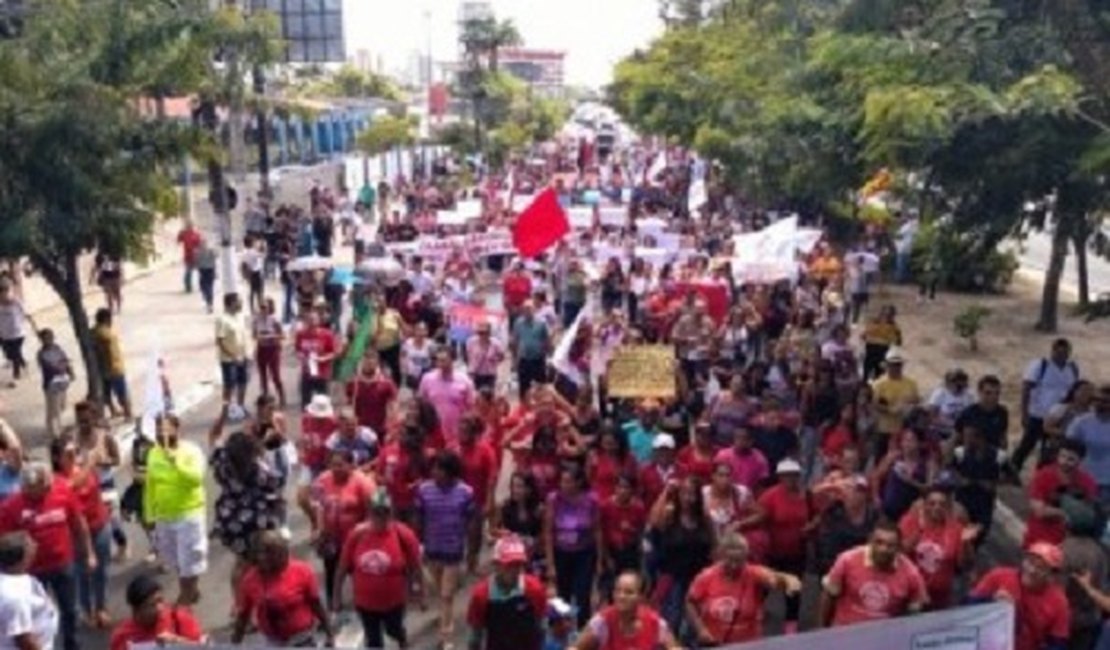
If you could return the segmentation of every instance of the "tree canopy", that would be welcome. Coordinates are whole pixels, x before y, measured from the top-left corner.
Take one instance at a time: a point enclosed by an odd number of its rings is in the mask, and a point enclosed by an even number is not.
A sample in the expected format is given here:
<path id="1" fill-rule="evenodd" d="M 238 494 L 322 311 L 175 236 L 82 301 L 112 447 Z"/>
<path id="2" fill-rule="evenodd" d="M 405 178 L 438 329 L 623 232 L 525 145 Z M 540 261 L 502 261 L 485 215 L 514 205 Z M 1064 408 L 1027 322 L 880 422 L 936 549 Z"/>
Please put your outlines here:
<path id="1" fill-rule="evenodd" d="M 734 0 L 714 3 L 666 2 L 674 18 L 662 37 L 618 63 L 608 99 L 632 125 L 644 132 L 667 136 L 723 163 L 729 183 L 758 204 L 817 212 L 842 212 L 854 203 L 859 187 L 882 167 L 897 174 L 899 203 L 919 209 L 926 220 L 943 219 L 981 251 L 994 250 L 1001 240 L 1030 228 L 1052 228 L 1062 243 L 1057 251 L 1061 264 L 1069 240 L 1097 221 L 1106 198 L 1100 179 L 1110 161 L 1110 129 L 1105 128 L 1110 64 L 1100 53 L 1110 54 L 1106 22 L 1086 2 L 1041 0 Z M 1041 326 L 1055 327 L 1055 296 L 1046 294 Z"/>

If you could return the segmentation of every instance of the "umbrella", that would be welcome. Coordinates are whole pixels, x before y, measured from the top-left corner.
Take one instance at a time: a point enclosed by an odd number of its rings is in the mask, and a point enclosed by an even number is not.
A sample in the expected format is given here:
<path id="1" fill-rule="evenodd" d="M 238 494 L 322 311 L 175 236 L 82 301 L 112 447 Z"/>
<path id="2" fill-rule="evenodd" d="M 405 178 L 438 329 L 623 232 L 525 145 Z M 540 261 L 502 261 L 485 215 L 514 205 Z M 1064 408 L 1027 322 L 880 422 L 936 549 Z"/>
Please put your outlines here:
<path id="1" fill-rule="evenodd" d="M 309 255 L 292 260 L 287 266 L 287 270 L 292 272 L 305 271 L 314 271 L 330 269 L 335 264 L 332 258 L 315 255 Z"/>
<path id="2" fill-rule="evenodd" d="M 392 257 L 378 257 L 367 259 L 360 263 L 357 269 L 358 275 L 389 285 L 395 285 L 405 277 L 405 270 L 402 264 Z"/>
<path id="3" fill-rule="evenodd" d="M 870 273 L 878 272 L 880 265 L 880 258 L 873 253 L 860 251 L 851 253 L 845 256 L 845 262 L 849 264 L 855 264 L 858 258 L 865 272 Z"/>

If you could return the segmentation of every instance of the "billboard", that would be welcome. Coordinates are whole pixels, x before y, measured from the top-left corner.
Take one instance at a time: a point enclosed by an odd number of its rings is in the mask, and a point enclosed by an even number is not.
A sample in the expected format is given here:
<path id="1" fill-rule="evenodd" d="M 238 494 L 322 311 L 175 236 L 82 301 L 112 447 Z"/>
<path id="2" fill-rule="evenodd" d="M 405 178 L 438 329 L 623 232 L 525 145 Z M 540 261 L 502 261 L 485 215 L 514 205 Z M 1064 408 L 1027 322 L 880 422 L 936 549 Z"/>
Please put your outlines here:
<path id="1" fill-rule="evenodd" d="M 252 10 L 273 12 L 280 21 L 282 36 L 286 44 L 286 63 L 318 63 L 341 62 L 346 60 L 345 45 L 343 33 L 343 0 L 251 0 Z"/>

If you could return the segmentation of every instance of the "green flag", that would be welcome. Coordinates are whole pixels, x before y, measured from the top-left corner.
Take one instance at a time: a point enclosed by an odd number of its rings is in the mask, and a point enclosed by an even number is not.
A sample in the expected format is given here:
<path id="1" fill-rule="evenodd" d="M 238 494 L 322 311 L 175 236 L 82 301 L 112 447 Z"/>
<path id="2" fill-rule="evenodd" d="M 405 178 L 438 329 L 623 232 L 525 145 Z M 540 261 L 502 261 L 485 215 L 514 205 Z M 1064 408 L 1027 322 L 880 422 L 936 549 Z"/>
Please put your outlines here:
<path id="1" fill-rule="evenodd" d="M 372 337 L 375 327 L 375 319 L 372 309 L 368 309 L 360 320 L 354 339 L 348 348 L 338 367 L 335 377 L 338 381 L 345 382 L 355 375 Z"/>

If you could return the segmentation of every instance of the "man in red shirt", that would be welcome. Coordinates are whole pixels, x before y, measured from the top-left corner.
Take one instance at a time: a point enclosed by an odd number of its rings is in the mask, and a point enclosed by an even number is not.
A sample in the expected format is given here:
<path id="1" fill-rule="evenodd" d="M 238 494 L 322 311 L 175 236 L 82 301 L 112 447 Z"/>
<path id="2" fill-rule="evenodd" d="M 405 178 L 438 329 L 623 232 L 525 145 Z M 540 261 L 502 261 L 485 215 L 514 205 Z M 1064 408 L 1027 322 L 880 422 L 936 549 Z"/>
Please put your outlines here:
<path id="1" fill-rule="evenodd" d="M 184 285 L 186 293 L 192 293 L 192 276 L 196 266 L 196 254 L 203 241 L 203 237 L 191 221 L 186 221 L 183 227 L 179 232 L 177 238 L 178 243 L 182 246 L 184 270 Z"/>
<path id="2" fill-rule="evenodd" d="M 1057 583 L 1055 575 L 1063 568 L 1063 554 L 1056 545 L 1037 543 L 1028 548 L 1020 568 L 998 567 L 985 574 L 969 595 L 971 599 L 981 601 L 1002 601 L 1012 603 L 1019 614 L 1015 617 L 1015 650 L 1066 650 L 1070 632 L 1070 606 L 1064 589 Z"/>
<path id="3" fill-rule="evenodd" d="M 1055 462 L 1044 466 L 1036 470 L 1028 487 L 1031 510 L 1022 546 L 1027 549 L 1040 542 L 1057 545 L 1063 542 L 1066 536 L 1066 513 L 1060 506 L 1061 497 L 1067 496 L 1094 504 L 1098 495 L 1098 485 L 1094 478 L 1079 466 L 1086 453 L 1086 447 L 1079 441 L 1066 439 L 1061 442 Z"/>
<path id="4" fill-rule="evenodd" d="M 294 341 L 294 349 L 302 364 L 301 381 L 301 396 L 302 406 L 307 406 L 314 394 L 328 394 L 328 383 L 332 376 L 332 366 L 338 350 L 338 341 L 333 331 L 321 323 L 319 316 L 315 311 L 309 311 L 304 317 L 304 326 L 296 335 Z"/>
<path id="5" fill-rule="evenodd" d="M 924 578 L 929 596 L 929 609 L 934 610 L 946 609 L 952 605 L 953 591 L 957 572 L 971 564 L 974 558 L 974 542 L 981 530 L 978 525 L 964 525 L 956 516 L 949 491 L 944 486 L 934 485 L 928 489 L 921 504 L 905 514 L 899 524 L 903 550 L 912 559 Z"/>
<path id="6" fill-rule="evenodd" d="M 923 578 L 911 561 L 900 552 L 900 534 L 898 528 L 888 522 L 879 522 L 872 533 L 869 544 L 846 551 L 840 555 L 824 579 L 821 606 L 822 623 L 826 625 L 839 626 L 886 619 L 920 611 L 927 604 L 928 596 Z"/>
<path id="7" fill-rule="evenodd" d="M 510 319 L 510 328 L 524 303 L 532 296 L 533 284 L 531 279 L 525 270 L 522 262 L 517 261 L 505 275 L 502 282 L 503 302 Z"/>
<path id="8" fill-rule="evenodd" d="M 86 566 L 91 572 L 97 565 L 97 558 L 91 543 L 88 526 L 75 497 L 65 481 L 55 481 L 49 467 L 41 463 L 29 463 L 22 469 L 21 490 L 0 505 L 0 533 L 24 531 L 34 543 L 36 552 L 28 571 L 52 592 L 58 604 L 60 623 L 64 650 L 76 650 L 78 646 L 76 634 L 77 618 L 77 588 L 74 565 L 77 551 L 87 558 Z"/>
<path id="9" fill-rule="evenodd" d="M 381 371 L 379 358 L 376 352 L 369 351 L 364 358 L 360 367 L 360 371 L 346 386 L 347 399 L 354 409 L 358 424 L 369 428 L 377 434 L 380 440 L 385 438 L 388 415 L 398 395 L 398 390 L 393 381 Z"/>
<path id="10" fill-rule="evenodd" d="M 112 633 L 109 650 L 130 650 L 133 644 L 147 643 L 168 644 L 200 644 L 206 642 L 205 635 L 200 624 L 189 609 L 181 606 L 167 607 L 164 603 L 162 588 L 156 578 L 143 574 L 133 579 L 127 587 L 126 599 L 132 610 L 132 617 L 121 622 Z"/>
<path id="11" fill-rule="evenodd" d="M 473 491 L 474 502 L 478 507 L 477 515 L 471 519 L 467 549 L 467 562 L 468 570 L 472 575 L 476 573 L 479 552 L 481 548 L 482 535 L 484 524 L 492 513 L 494 506 L 493 498 L 496 490 L 498 462 L 495 451 L 482 437 L 485 427 L 484 423 L 476 414 L 466 414 L 460 424 L 459 454 L 462 465 L 462 480 L 470 486 Z"/>
<path id="12" fill-rule="evenodd" d="M 526 547 L 520 539 L 513 535 L 500 538 L 494 548 L 495 575 L 478 583 L 473 589 L 467 612 L 467 622 L 471 630 L 470 649 L 475 650 L 540 650 L 543 642 L 543 622 L 547 604 L 546 589 L 543 583 L 534 576 L 526 575 L 523 570 L 528 558 Z"/>
<path id="13" fill-rule="evenodd" d="M 801 593 L 801 583 L 798 577 L 747 562 L 749 550 L 746 540 L 737 533 L 726 533 L 720 541 L 718 548 L 720 561 L 704 570 L 694 579 L 688 592 L 685 606 L 687 616 L 703 648 L 749 642 L 762 638 L 763 607 L 765 591 L 769 589 L 781 589 L 789 595 Z"/>

